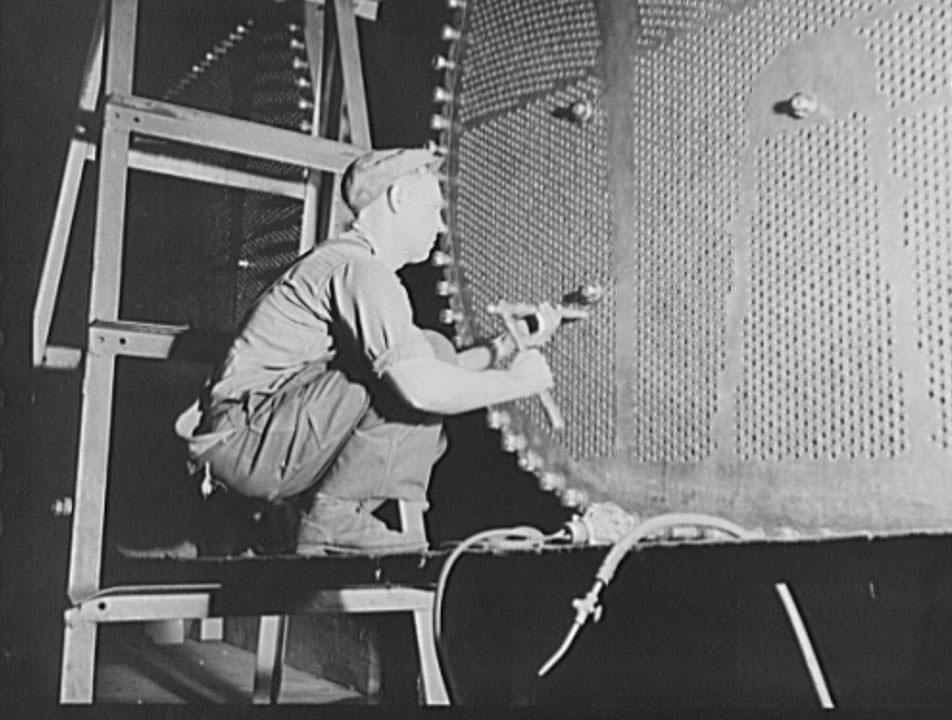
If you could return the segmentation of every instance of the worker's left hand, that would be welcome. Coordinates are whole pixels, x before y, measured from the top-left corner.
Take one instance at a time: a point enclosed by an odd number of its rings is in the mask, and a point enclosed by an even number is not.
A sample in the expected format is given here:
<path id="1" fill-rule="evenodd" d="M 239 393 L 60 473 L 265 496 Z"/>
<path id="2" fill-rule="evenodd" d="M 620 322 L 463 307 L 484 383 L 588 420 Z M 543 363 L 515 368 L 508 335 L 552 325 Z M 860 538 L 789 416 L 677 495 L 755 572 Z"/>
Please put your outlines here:
<path id="1" fill-rule="evenodd" d="M 563 318 L 561 311 L 549 302 L 544 302 L 537 306 L 536 312 L 531 316 L 522 318 L 516 322 L 516 329 L 525 347 L 541 347 L 548 341 L 558 328 Z"/>

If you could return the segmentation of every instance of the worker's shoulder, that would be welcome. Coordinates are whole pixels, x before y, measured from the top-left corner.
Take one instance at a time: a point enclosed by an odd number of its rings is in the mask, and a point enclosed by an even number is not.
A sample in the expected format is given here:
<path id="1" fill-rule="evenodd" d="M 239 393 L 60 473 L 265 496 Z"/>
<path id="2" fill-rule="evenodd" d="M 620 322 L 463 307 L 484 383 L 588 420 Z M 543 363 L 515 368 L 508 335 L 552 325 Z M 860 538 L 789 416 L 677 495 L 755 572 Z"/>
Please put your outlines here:
<path id="1" fill-rule="evenodd" d="M 362 272 L 373 273 L 378 272 L 382 264 L 372 253 L 366 245 L 345 239 L 330 239 L 316 246 L 310 251 L 299 259 L 291 269 L 290 275 L 330 275 L 344 271 L 349 268 L 355 268 Z"/>

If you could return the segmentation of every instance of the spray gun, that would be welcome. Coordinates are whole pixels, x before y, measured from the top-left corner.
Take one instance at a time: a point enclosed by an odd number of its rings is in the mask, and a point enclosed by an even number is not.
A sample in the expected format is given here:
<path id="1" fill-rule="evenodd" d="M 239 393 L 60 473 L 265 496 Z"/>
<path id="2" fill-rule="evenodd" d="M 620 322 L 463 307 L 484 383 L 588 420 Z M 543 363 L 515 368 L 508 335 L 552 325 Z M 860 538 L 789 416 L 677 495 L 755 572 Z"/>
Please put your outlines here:
<path id="1" fill-rule="evenodd" d="M 517 303 L 501 300 L 486 307 L 488 313 L 500 316 L 507 331 L 514 341 L 518 353 L 526 349 L 525 338 L 518 330 L 517 324 L 520 320 L 535 318 L 539 323 L 539 306 L 528 303 Z M 562 430 L 566 425 L 560 409 L 549 390 L 544 390 L 538 394 L 553 430 Z M 599 301 L 604 294 L 602 286 L 590 284 L 584 286 L 565 299 L 584 304 L 593 304 Z M 567 307 L 560 304 L 554 306 L 561 321 L 587 319 L 589 315 L 586 309 Z"/>

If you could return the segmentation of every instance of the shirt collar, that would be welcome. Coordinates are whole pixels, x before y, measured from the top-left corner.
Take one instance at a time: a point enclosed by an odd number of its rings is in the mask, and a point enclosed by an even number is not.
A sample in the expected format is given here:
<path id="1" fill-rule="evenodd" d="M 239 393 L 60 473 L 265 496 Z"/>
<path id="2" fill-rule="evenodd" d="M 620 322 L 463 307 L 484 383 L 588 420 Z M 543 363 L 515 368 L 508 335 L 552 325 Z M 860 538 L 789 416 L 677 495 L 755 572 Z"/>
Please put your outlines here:
<path id="1" fill-rule="evenodd" d="M 341 234 L 339 239 L 357 243 L 367 248 L 372 255 L 376 255 L 376 251 L 374 246 L 369 237 L 368 233 L 355 221 Z"/>

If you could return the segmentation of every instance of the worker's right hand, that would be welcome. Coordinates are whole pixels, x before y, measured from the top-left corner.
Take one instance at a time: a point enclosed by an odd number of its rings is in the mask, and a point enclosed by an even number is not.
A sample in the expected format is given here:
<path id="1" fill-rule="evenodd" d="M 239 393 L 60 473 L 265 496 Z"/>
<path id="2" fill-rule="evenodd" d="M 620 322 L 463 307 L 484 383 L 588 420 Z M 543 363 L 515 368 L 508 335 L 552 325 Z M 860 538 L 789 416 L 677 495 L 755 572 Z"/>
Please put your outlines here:
<path id="1" fill-rule="evenodd" d="M 551 371 L 543 355 L 538 350 L 530 349 L 517 355 L 509 367 L 509 372 L 517 378 L 519 382 L 525 386 L 527 394 L 535 394 L 552 387 L 554 383 Z"/>

